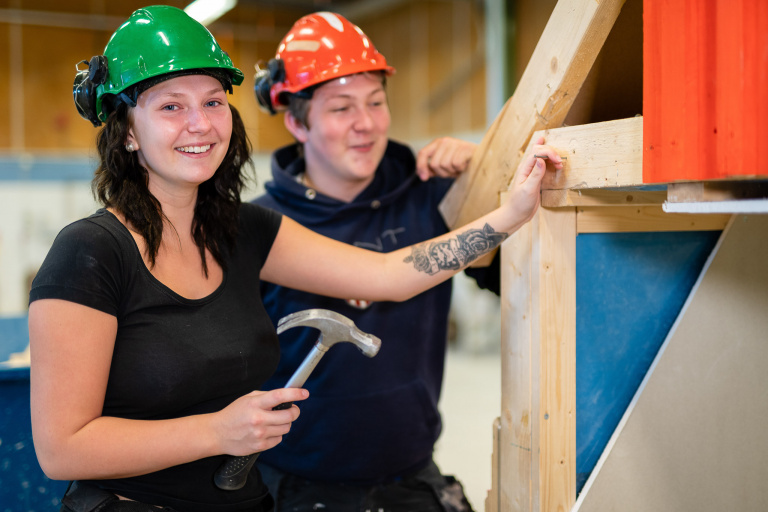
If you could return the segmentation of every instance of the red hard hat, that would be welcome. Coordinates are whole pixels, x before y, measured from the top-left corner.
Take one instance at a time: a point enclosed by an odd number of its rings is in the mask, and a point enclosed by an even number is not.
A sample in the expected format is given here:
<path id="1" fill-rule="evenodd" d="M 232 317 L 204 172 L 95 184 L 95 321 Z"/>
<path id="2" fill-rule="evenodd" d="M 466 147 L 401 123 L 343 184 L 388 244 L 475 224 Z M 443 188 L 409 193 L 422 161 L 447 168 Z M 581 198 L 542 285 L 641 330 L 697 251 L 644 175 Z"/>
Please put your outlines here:
<path id="1" fill-rule="evenodd" d="M 351 74 L 373 71 L 383 71 L 389 76 L 396 70 L 387 65 L 385 57 L 377 51 L 373 44 L 360 28 L 350 22 L 341 15 L 329 12 L 318 12 L 300 18 L 293 26 L 280 43 L 275 58 L 282 61 L 284 72 L 282 79 L 273 83 L 270 89 L 270 100 L 275 107 L 287 107 L 287 99 L 283 93 L 294 93 L 320 83 Z"/>

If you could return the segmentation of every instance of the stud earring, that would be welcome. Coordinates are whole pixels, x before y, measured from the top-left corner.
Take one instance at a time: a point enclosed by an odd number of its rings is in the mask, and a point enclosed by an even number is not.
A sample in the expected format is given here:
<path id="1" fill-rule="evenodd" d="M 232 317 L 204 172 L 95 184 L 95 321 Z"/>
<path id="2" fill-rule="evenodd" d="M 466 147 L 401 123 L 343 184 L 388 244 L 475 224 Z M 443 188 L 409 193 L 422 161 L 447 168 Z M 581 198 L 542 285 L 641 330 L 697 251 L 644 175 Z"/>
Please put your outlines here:
<path id="1" fill-rule="evenodd" d="M 126 151 L 130 153 L 135 151 L 136 149 L 136 148 L 132 142 L 128 142 L 125 146 Z"/>

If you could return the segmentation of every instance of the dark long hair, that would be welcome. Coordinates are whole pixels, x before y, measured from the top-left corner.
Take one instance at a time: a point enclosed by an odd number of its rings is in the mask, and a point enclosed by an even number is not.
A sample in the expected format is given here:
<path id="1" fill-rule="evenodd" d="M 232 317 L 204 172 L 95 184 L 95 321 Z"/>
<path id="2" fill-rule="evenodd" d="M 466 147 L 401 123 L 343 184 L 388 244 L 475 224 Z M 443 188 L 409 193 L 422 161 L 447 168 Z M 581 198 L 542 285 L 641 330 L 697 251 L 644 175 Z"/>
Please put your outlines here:
<path id="1" fill-rule="evenodd" d="M 144 238 L 146 245 L 146 256 L 153 267 L 161 243 L 165 217 L 159 202 L 148 190 L 148 172 L 139 163 L 137 154 L 126 151 L 125 146 L 129 128 L 128 107 L 122 103 L 110 115 L 97 136 L 97 145 L 100 161 L 92 182 L 93 195 L 106 207 L 114 209 L 121 213 L 129 224 Z M 199 186 L 192 228 L 193 238 L 198 248 L 206 277 L 208 272 L 205 256 L 206 248 L 222 268 L 226 270 L 225 254 L 232 249 L 237 233 L 239 208 L 241 204 L 241 192 L 244 185 L 243 168 L 250 160 L 251 145 L 238 111 L 230 105 L 233 124 L 232 135 L 227 153 L 213 177 Z"/>

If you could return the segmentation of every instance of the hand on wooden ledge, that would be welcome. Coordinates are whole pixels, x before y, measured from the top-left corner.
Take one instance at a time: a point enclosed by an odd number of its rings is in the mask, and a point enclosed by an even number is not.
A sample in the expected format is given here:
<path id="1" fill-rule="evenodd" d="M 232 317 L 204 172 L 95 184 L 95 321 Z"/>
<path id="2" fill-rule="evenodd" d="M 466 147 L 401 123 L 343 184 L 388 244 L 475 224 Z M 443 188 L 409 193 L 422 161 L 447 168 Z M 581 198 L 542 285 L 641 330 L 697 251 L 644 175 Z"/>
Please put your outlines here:
<path id="1" fill-rule="evenodd" d="M 514 175 L 505 205 L 512 209 L 513 218 L 523 218 L 523 223 L 529 221 L 534 215 L 540 203 L 541 194 L 540 193 L 542 180 L 546 172 L 546 160 L 551 161 L 555 169 L 563 169 L 563 161 L 553 147 L 546 145 L 544 137 L 539 137 L 529 154 L 525 156 L 519 165 Z"/>

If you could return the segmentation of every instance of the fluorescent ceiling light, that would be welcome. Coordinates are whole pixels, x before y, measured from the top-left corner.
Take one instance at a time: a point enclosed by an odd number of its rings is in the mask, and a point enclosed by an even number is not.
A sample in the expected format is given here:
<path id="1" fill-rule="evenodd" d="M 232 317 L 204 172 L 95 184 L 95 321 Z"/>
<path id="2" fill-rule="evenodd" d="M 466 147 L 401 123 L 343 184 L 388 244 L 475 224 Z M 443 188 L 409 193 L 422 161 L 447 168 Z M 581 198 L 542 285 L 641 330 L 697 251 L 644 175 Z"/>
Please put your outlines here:
<path id="1" fill-rule="evenodd" d="M 183 9 L 189 16 L 206 26 L 214 21 L 233 8 L 236 4 L 238 0 L 196 0 Z"/>

